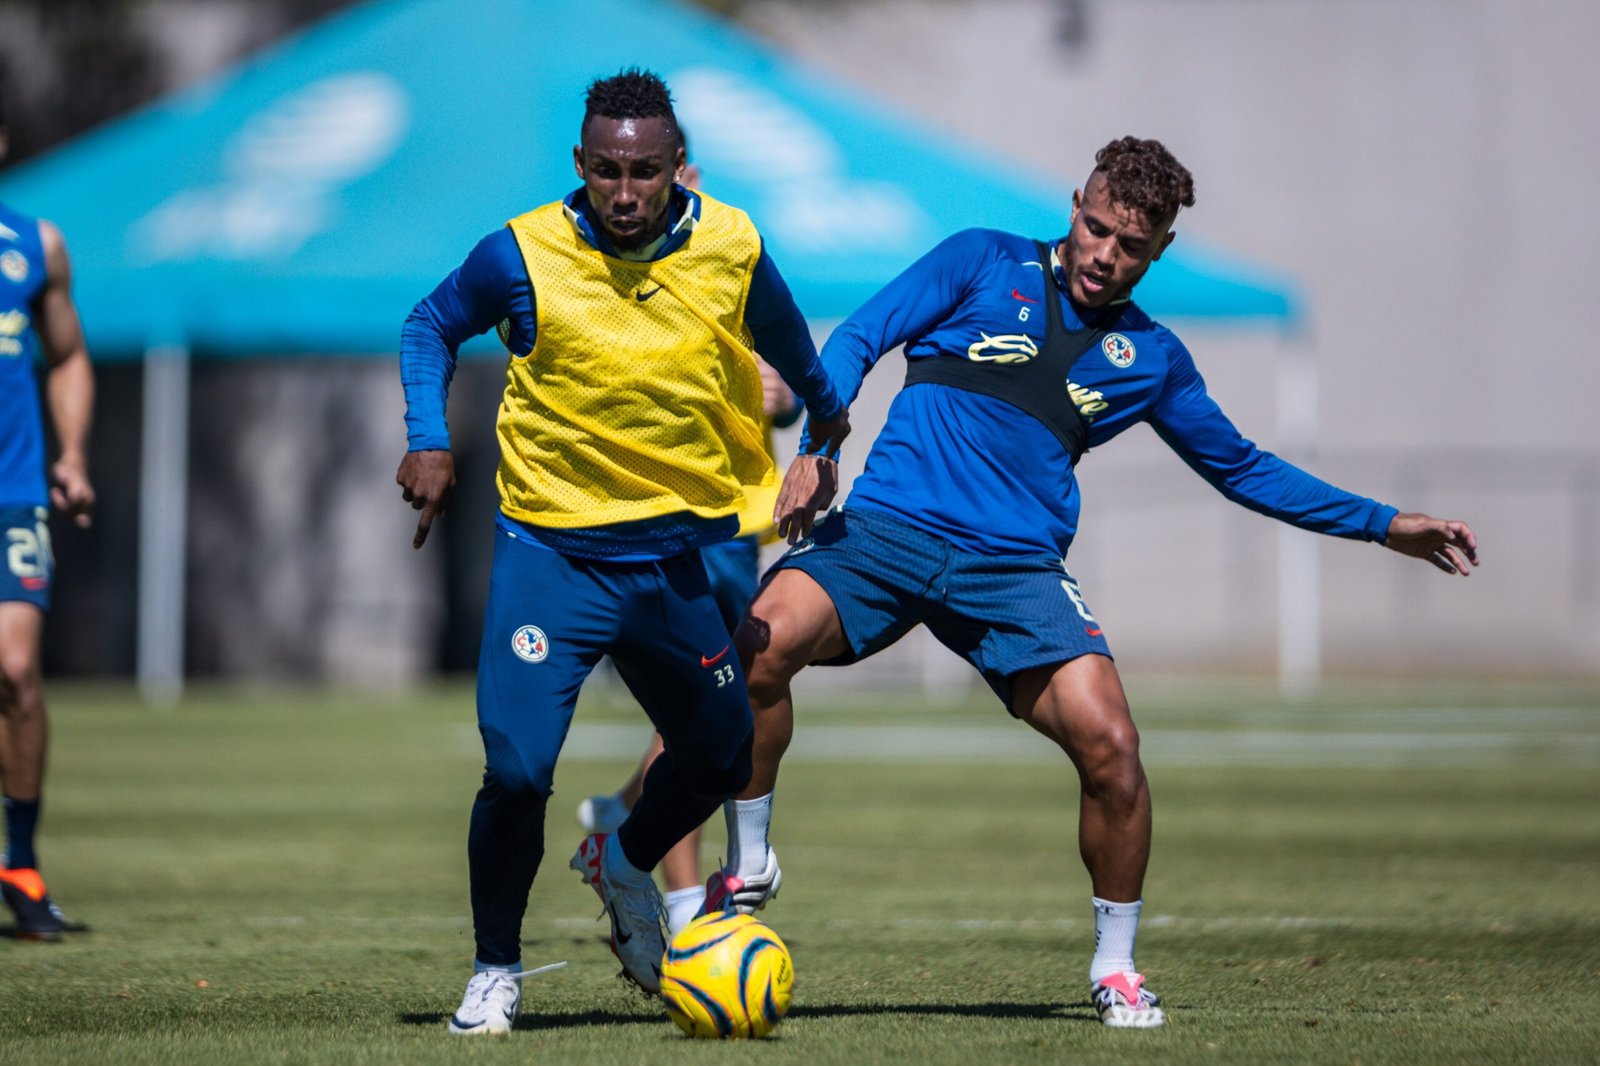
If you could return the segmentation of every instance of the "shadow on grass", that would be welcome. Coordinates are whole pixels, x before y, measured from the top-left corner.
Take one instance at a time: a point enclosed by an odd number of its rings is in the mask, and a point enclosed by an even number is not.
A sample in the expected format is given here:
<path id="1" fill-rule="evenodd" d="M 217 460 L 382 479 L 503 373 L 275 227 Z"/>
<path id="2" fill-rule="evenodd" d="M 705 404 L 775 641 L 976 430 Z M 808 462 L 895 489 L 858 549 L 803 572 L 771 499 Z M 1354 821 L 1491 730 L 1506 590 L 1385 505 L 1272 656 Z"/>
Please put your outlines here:
<path id="1" fill-rule="evenodd" d="M 668 1020 L 665 1011 L 646 1013 L 626 1012 L 596 1009 L 581 1012 L 558 1014 L 541 1013 L 521 1015 L 514 1024 L 515 1030 L 542 1030 L 643 1024 L 658 1025 Z M 403 1025 L 444 1027 L 451 1015 L 445 1012 L 409 1012 L 398 1015 L 399 1022 Z"/>
<path id="2" fill-rule="evenodd" d="M 22 934 L 15 925 L 0 926 L 0 940 L 12 940 L 32 942 L 47 942 L 61 939 L 59 935 L 55 936 L 42 937 L 32 934 Z M 63 926 L 61 932 L 66 933 L 86 933 L 90 931 L 89 926 L 82 922 L 68 921 Z"/>
<path id="3" fill-rule="evenodd" d="M 972 1017 L 1002 1020 L 1058 1018 L 1066 1022 L 1099 1024 L 1099 1020 L 1090 1002 L 1085 1000 L 1072 1003 L 1028 1003 L 1002 1002 L 949 1004 L 929 1003 L 896 1004 L 882 1003 L 852 1003 L 797 1005 L 788 1014 L 788 1018 L 836 1018 L 883 1015 L 911 1015 Z M 641 1024 L 657 1025 L 668 1019 L 665 1011 L 645 1013 L 596 1009 L 585 1011 L 556 1014 L 545 1013 L 521 1016 L 514 1026 L 519 1030 L 541 1030 Z M 410 1012 L 397 1015 L 401 1025 L 443 1026 L 451 1016 L 444 1012 Z"/>

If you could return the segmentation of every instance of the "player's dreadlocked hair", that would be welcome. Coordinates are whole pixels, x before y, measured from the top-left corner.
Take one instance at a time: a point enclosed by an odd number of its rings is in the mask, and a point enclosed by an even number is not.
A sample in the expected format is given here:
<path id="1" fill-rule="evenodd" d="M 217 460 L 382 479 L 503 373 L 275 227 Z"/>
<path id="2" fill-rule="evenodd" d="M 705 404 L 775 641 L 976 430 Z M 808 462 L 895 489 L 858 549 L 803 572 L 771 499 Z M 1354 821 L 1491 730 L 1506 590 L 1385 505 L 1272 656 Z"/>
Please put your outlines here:
<path id="1" fill-rule="evenodd" d="M 637 67 L 630 67 L 609 78 L 597 79 L 590 84 L 586 93 L 586 106 L 583 124 L 586 128 L 591 118 L 598 116 L 614 119 L 664 117 L 676 133 L 678 126 L 669 89 L 658 75 Z"/>
<path id="2" fill-rule="evenodd" d="M 1096 153 L 1096 171 L 1106 175 L 1110 201 L 1141 211 L 1152 223 L 1158 224 L 1173 219 L 1181 207 L 1192 207 L 1195 202 L 1192 174 L 1158 141 L 1127 136 L 1111 142 Z"/>

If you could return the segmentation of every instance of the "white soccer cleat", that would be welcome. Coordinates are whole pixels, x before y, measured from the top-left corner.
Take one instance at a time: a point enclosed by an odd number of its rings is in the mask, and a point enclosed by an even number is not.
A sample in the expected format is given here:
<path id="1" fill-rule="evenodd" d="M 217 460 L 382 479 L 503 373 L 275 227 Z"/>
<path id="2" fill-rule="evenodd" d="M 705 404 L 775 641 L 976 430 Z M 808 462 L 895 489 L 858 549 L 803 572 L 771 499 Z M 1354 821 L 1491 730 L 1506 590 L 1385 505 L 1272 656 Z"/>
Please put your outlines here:
<path id="1" fill-rule="evenodd" d="M 584 838 L 570 864 L 599 895 L 611 922 L 611 948 L 623 967 L 623 975 L 647 993 L 659 995 L 662 960 L 666 949 L 661 896 L 653 881 L 648 879 L 638 886 L 622 886 L 606 875 L 603 857 L 608 835 L 596 833 Z"/>
<path id="2" fill-rule="evenodd" d="M 732 910 L 745 914 L 753 914 L 767 905 L 779 892 L 782 876 L 774 850 L 768 846 L 765 865 L 762 873 L 742 878 L 720 869 L 707 880 L 706 900 L 701 910 L 702 915 Z"/>
<path id="3" fill-rule="evenodd" d="M 580 802 L 577 809 L 577 817 L 581 826 L 586 832 L 608 834 L 614 832 L 628 816 L 630 808 L 615 794 L 588 797 Z"/>
<path id="4" fill-rule="evenodd" d="M 1143 986 L 1144 975 L 1129 971 L 1109 975 L 1091 985 L 1091 998 L 1103 1024 L 1120 1028 L 1154 1028 L 1164 1025 L 1164 1015 L 1159 1005 L 1159 997 Z"/>
<path id="5" fill-rule="evenodd" d="M 472 1035 L 483 1034 L 504 1035 L 509 1034 L 520 1010 L 520 975 L 503 970 L 484 970 L 474 974 L 468 983 L 462 1004 L 449 1022 L 449 1033 L 457 1035 Z"/>

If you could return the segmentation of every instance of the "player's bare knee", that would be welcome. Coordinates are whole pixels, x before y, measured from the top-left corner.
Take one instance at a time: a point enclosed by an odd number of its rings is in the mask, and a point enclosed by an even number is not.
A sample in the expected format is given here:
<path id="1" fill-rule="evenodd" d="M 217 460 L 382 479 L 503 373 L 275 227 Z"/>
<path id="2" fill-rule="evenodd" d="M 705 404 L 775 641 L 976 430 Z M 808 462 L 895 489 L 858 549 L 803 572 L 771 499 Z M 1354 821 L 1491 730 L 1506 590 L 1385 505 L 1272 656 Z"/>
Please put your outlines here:
<path id="1" fill-rule="evenodd" d="M 8 650 L 0 653 L 0 696 L 7 708 L 15 706 L 28 706 L 35 703 L 42 687 L 42 675 L 37 658 L 31 655 Z"/>
<path id="2" fill-rule="evenodd" d="M 1136 801 L 1144 776 L 1139 753 L 1139 736 L 1137 728 L 1130 718 L 1114 716 L 1101 722 L 1079 745 L 1078 760 L 1086 790 L 1107 798 L 1122 800 L 1131 805 Z"/>
<path id="3" fill-rule="evenodd" d="M 750 614 L 742 623 L 736 636 L 736 642 L 746 673 L 746 683 L 753 701 L 759 705 L 766 705 L 783 696 L 792 678 L 805 666 L 805 658 L 793 636 L 793 627 L 786 625 L 782 617 L 770 620 Z"/>

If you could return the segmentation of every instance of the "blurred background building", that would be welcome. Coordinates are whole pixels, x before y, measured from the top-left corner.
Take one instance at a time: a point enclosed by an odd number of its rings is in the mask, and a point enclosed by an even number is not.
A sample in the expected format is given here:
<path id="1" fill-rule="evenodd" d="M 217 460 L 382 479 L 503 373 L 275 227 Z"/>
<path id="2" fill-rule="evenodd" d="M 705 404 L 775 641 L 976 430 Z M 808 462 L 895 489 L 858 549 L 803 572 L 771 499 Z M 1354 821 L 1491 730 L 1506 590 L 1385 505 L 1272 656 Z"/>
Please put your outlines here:
<path id="1" fill-rule="evenodd" d="M 1596 221 L 1580 198 L 1600 164 L 1600 132 L 1585 114 L 1600 85 L 1586 52 L 1600 36 L 1600 7 L 1574 0 L 892 0 L 718 3 L 696 10 L 641 1 L 631 6 L 641 28 L 663 18 L 735 20 L 726 66 L 640 53 L 676 86 L 711 190 L 787 167 L 789 205 L 839 175 L 825 167 L 833 121 L 806 127 L 763 93 L 801 89 L 829 115 L 888 110 L 877 144 L 851 150 L 880 164 L 844 219 L 905 263 L 942 235 L 902 252 L 890 223 L 906 203 L 961 204 L 959 225 L 1004 225 L 1024 197 L 1058 197 L 1060 222 L 1099 145 L 1126 132 L 1163 139 L 1195 173 L 1199 204 L 1180 219 L 1177 249 L 1204 249 L 1190 264 L 1283 295 L 1283 313 L 1216 318 L 1163 314 L 1193 350 L 1214 394 L 1246 434 L 1336 482 L 1400 506 L 1470 520 L 1482 540 L 1485 568 L 1463 583 L 1371 547 L 1288 532 L 1219 498 L 1143 429 L 1083 461 L 1084 521 L 1070 561 L 1125 668 L 1142 673 L 1266 673 L 1600 679 L 1600 585 L 1582 553 L 1600 531 L 1600 431 L 1587 407 L 1600 392 L 1600 365 L 1587 351 Z M 73 248 L 101 385 L 94 467 L 103 513 L 89 534 L 58 527 L 59 591 L 46 665 L 56 672 L 130 674 L 139 662 L 138 634 L 171 619 L 188 674 L 394 682 L 474 665 L 490 538 L 499 363 L 488 346 L 461 364 L 450 411 L 463 484 L 445 526 L 422 554 L 409 551 L 411 517 L 391 482 L 404 442 L 395 362 L 331 334 L 326 349 L 229 350 L 189 341 L 182 432 L 152 435 L 151 355 L 167 337 L 129 346 L 113 339 L 111 320 L 147 290 L 93 295 L 100 234 L 75 231 L 72 213 L 94 218 L 95 190 L 81 189 L 56 213 Z M 149 0 L 0 2 L 0 73 L 14 145 L 0 196 L 46 215 L 52 174 L 151 125 L 104 123 L 186 86 L 178 111 L 199 111 L 306 37 L 358 23 L 390 28 L 428 0 Z M 362 81 L 357 96 L 308 96 L 291 84 L 217 136 L 221 146 L 298 144 L 257 135 L 293 108 L 321 117 L 346 151 L 334 213 L 406 154 L 405 137 L 432 137 L 441 161 L 468 147 L 425 125 L 424 106 Z M 512 46 L 472 19 L 503 5 L 460 4 L 461 40 L 442 41 L 428 87 L 458 93 L 450 68 L 543 63 L 536 41 Z M 851 682 L 954 688 L 973 681 L 962 663 L 916 639 L 850 674 Z M 424 239 L 450 180 L 396 202 L 394 223 L 420 234 L 407 269 L 442 278 L 471 245 Z M 485 215 L 474 235 L 571 187 L 565 146 L 542 169 L 504 173 L 505 212 Z M 858 404 L 847 472 L 857 468 L 901 372 L 886 359 Z M 155 446 L 182 455 L 181 516 L 149 514 Z M 177 580 L 138 575 L 155 530 L 179 529 Z M 948 149 L 948 170 L 892 163 L 900 137 Z M 798 244 L 758 194 L 731 195 L 773 239 Z M 216 306 L 249 302 L 250 275 L 217 267 Z M 552 104 L 557 147 L 576 138 L 571 92 Z M 844 310 L 801 294 L 820 338 Z M 968 203 L 981 173 L 1018 192 Z M 561 21 L 583 29 L 595 5 L 573 2 Z M 351 98 L 367 124 L 339 135 Z M 541 132 L 503 123 L 506 146 Z M 317 258 L 314 232 L 290 257 Z M 615 70 L 613 44 L 591 73 Z M 245 73 L 207 82 L 245 57 Z"/>

